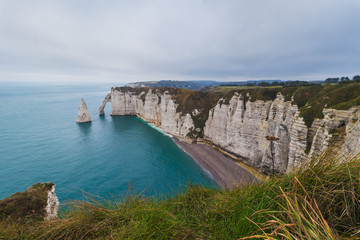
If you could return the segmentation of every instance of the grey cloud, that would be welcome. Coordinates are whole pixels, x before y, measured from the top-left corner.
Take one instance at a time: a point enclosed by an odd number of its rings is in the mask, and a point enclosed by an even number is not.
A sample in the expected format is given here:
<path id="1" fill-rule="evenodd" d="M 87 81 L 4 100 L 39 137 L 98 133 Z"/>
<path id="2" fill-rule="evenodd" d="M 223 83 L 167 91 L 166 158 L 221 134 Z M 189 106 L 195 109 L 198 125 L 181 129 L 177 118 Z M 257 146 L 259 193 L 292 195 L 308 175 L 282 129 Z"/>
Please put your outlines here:
<path id="1" fill-rule="evenodd" d="M 320 0 L 316 1 L 304 0 L 290 1 L 286 0 L 200 1 L 189 0 L 175 1 L 156 0 L 152 1 L 100 1 L 96 0 L 62 1 L 22 1 L 2 0 L 0 4 L 0 81 L 37 79 L 50 81 L 60 78 L 66 80 L 120 81 L 125 82 L 141 80 L 176 79 L 193 79 L 238 80 L 262 78 L 315 79 L 335 75 L 347 75 L 358 74 L 360 48 L 357 42 L 360 36 L 360 22 L 357 15 L 360 9 L 360 2 L 356 0 Z"/>

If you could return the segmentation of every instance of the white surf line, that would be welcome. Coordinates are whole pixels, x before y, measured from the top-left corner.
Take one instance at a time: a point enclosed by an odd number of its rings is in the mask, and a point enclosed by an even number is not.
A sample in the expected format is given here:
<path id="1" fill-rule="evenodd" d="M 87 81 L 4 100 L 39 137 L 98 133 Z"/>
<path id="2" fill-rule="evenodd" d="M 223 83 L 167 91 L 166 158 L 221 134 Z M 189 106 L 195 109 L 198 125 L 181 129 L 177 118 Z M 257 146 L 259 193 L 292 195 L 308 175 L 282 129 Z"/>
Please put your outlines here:
<path id="1" fill-rule="evenodd" d="M 172 138 L 176 146 L 189 156 L 190 156 L 195 163 L 195 164 L 199 166 L 202 171 L 206 174 L 212 179 L 216 182 L 216 184 L 220 186 L 221 187 L 219 183 L 218 184 L 216 180 L 214 177 L 211 173 L 210 171 L 209 171 L 196 160 L 196 158 L 195 158 L 179 145 L 175 142 L 174 137 L 174 136 L 165 132 L 161 129 L 147 122 L 141 118 L 139 117 L 137 117 L 137 118 L 145 123 L 149 126 L 158 131 L 164 135 L 169 137 Z"/>
<path id="2" fill-rule="evenodd" d="M 156 130 L 164 135 L 169 137 L 172 138 L 174 137 L 172 135 L 165 132 L 161 129 L 153 125 L 138 117 L 138 119 L 139 119 L 145 123 L 152 128 Z"/>

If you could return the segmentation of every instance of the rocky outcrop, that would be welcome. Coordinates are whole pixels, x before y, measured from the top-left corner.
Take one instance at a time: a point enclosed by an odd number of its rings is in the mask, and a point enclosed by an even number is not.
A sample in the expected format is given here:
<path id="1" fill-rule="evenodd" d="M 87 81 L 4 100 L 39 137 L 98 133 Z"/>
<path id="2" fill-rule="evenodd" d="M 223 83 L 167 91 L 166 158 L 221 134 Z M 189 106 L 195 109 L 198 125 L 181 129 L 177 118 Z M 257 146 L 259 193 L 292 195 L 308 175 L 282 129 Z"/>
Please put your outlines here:
<path id="1" fill-rule="evenodd" d="M 38 183 L 29 187 L 26 191 L 13 194 L 11 197 L 0 200 L 0 216 L 3 218 L 11 218 L 12 220 L 21 221 L 28 219 L 39 220 L 44 220 L 42 219 L 50 220 L 57 217 L 57 213 L 59 205 L 58 199 L 55 193 L 55 185 L 52 183 Z"/>
<path id="2" fill-rule="evenodd" d="M 55 193 L 55 185 L 53 185 L 51 189 L 52 190 L 48 190 L 47 203 L 46 207 L 45 208 L 46 213 L 45 218 L 46 220 L 50 220 L 56 218 L 58 213 L 58 209 L 60 204 L 58 198 Z"/>
<path id="3" fill-rule="evenodd" d="M 76 122 L 78 123 L 82 123 L 91 122 L 91 117 L 86 104 L 83 98 L 82 97 L 78 111 L 78 114 Z"/>
<path id="4" fill-rule="evenodd" d="M 250 95 L 244 96 L 235 92 L 232 97 L 222 98 L 204 115 L 204 109 L 192 109 L 187 113 L 179 112 L 177 98 L 171 92 L 157 89 L 150 89 L 112 88 L 111 94 L 106 97 L 99 110 L 101 114 L 106 103 L 110 101 L 112 105 L 111 110 L 111 115 L 135 115 L 173 135 L 183 138 L 202 140 L 202 138 L 221 148 L 227 152 L 240 158 L 249 165 L 267 174 L 288 172 L 297 167 L 308 158 L 319 154 L 337 141 L 337 153 L 346 155 L 360 152 L 360 112 L 359 107 L 354 107 L 348 110 L 323 109 L 324 119 L 314 119 L 311 128 L 307 127 L 297 106 L 290 101 L 285 101 L 284 96 L 279 93 L 274 100 L 260 100 L 252 101 Z M 201 127 L 195 119 L 199 113 L 207 117 Z"/>
<path id="5" fill-rule="evenodd" d="M 350 157 L 360 152 L 360 107 L 353 107 L 348 110 L 344 110 L 326 109 L 323 110 L 324 118 L 315 120 L 310 129 L 312 131 L 312 135 L 309 136 L 312 143 L 310 152 L 310 156 L 317 156 L 326 149 L 330 147 L 335 149 L 337 155 L 345 157 Z"/>

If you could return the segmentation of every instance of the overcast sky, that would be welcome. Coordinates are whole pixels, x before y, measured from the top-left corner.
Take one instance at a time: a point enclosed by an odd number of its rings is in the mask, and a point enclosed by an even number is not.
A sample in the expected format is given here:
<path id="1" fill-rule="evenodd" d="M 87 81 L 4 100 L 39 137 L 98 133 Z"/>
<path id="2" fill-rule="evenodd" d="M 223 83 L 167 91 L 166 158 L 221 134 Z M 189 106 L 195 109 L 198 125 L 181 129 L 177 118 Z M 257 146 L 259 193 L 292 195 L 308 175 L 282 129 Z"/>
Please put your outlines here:
<path id="1" fill-rule="evenodd" d="M 101 82 L 127 82 L 168 79 L 185 80 L 203 79 L 228 81 L 254 79 L 301 79 L 305 80 L 320 79 L 335 76 L 352 76 L 360 73 L 360 0 L 142 0 L 106 0 L 0 0 L 0 81 L 35 81 L 58 82 L 66 81 Z"/>

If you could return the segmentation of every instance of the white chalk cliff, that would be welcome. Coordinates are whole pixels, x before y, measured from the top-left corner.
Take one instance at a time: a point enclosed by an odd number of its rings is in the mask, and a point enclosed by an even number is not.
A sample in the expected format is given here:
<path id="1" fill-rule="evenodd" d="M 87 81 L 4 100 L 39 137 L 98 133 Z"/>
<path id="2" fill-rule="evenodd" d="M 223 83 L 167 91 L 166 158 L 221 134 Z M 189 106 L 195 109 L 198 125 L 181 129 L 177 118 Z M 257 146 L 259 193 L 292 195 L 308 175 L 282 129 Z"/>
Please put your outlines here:
<path id="1" fill-rule="evenodd" d="M 78 123 L 82 123 L 91 122 L 91 116 L 89 112 L 86 104 L 83 98 L 82 98 L 80 102 L 80 105 L 78 110 L 78 114 L 76 122 Z"/>
<path id="2" fill-rule="evenodd" d="M 323 109 L 324 119 L 315 119 L 310 129 L 306 126 L 297 106 L 288 101 L 279 93 L 274 101 L 245 101 L 242 95 L 235 93 L 227 104 L 224 99 L 220 99 L 214 107 L 210 109 L 205 125 L 202 130 L 194 127 L 194 117 L 203 109 L 195 109 L 190 113 L 183 114 L 177 111 L 178 104 L 173 96 L 167 91 L 163 92 L 156 89 L 143 90 L 112 88 L 111 94 L 107 95 L 98 112 L 102 114 L 106 103 L 111 101 L 111 115 L 136 115 L 148 122 L 159 127 L 168 133 L 184 139 L 202 137 L 226 151 L 240 157 L 249 165 L 265 173 L 280 172 L 288 172 L 310 157 L 319 154 L 334 142 L 337 130 L 341 128 L 344 132 L 337 145 L 337 152 L 341 154 L 356 153 L 360 152 L 360 108 L 356 107 L 346 110 Z"/>
<path id="3" fill-rule="evenodd" d="M 46 213 L 45 218 L 46 220 L 50 220 L 56 218 L 58 213 L 58 209 L 60 204 L 58 198 L 55 193 L 55 185 L 53 185 L 51 190 L 48 191 L 47 205 L 46 205 L 45 209 Z"/>
<path id="4" fill-rule="evenodd" d="M 289 102 L 285 102 L 283 97 L 279 94 L 274 101 L 250 101 L 244 102 L 242 95 L 235 94 L 231 99 L 228 105 L 218 103 L 214 109 L 210 110 L 209 118 L 205 124 L 204 133 L 205 138 L 211 141 L 215 144 L 232 153 L 243 158 L 247 163 L 264 172 L 268 172 L 272 171 L 273 163 L 276 171 L 284 172 L 290 167 L 294 166 L 303 160 L 305 156 L 307 129 L 303 120 L 299 116 L 298 108 Z M 271 142 L 267 140 L 266 136 L 275 136 L 279 140 Z"/>
<path id="5" fill-rule="evenodd" d="M 286 172 L 296 167 L 308 157 L 314 156 L 319 154 L 334 142 L 333 135 L 329 133 L 335 130 L 342 126 L 346 127 L 346 137 L 339 142 L 338 153 L 344 155 L 352 152 L 357 154 L 360 150 L 360 145 L 359 141 L 360 133 L 360 111 L 359 107 L 354 107 L 348 110 L 323 109 L 324 119 L 315 119 L 309 131 L 300 113 L 297 106 L 285 101 L 282 95 L 278 95 L 274 101 L 244 101 L 241 95 L 235 94 L 231 99 L 228 105 L 218 103 L 214 108 L 210 110 L 209 117 L 204 128 L 204 137 L 225 150 L 243 158 L 246 163 L 266 173 L 272 172 L 274 167 L 276 172 Z M 307 140 L 310 142 L 311 146 L 310 154 L 306 154 Z M 266 138 L 268 136 L 273 136 L 279 139 L 271 141 Z"/>
<path id="6" fill-rule="evenodd" d="M 176 111 L 178 104 L 176 104 L 171 95 L 166 91 L 163 93 L 159 91 L 152 91 L 151 89 L 147 92 L 143 91 L 139 93 L 131 91 L 123 91 L 117 88 L 112 88 L 111 94 L 106 97 L 99 109 L 99 115 L 103 114 L 105 105 L 107 102 L 111 102 L 111 115 L 135 115 L 152 124 L 160 128 L 164 131 L 177 137 L 186 138 L 191 131 L 194 130 L 194 124 L 190 114 L 182 115 Z"/>

